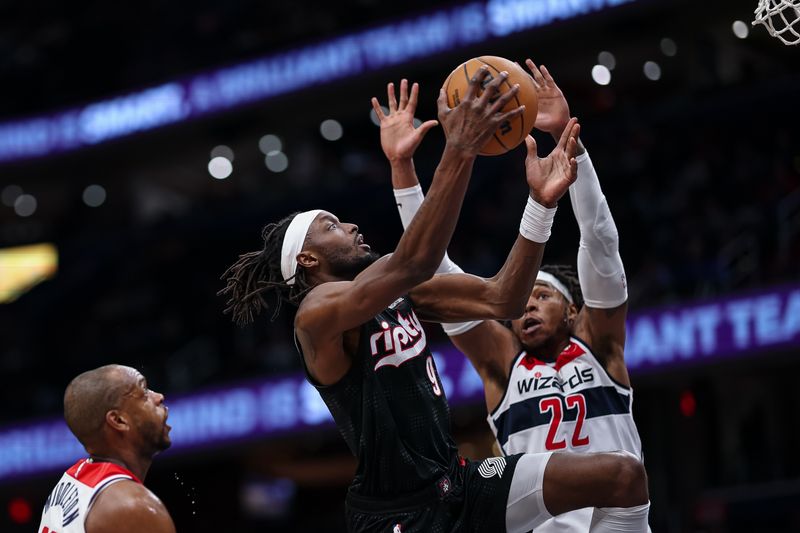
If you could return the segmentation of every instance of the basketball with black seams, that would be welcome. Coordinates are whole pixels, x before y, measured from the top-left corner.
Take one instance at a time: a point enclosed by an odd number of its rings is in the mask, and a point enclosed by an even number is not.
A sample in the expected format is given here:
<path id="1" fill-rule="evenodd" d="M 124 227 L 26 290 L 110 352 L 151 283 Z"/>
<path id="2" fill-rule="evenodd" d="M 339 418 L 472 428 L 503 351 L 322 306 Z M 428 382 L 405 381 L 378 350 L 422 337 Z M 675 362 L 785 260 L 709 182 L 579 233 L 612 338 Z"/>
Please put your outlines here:
<path id="1" fill-rule="evenodd" d="M 516 84 L 520 86 L 516 97 L 511 99 L 502 110 L 502 112 L 512 111 L 521 105 L 525 105 L 524 112 L 502 123 L 493 136 L 480 151 L 480 155 L 501 155 L 518 146 L 532 130 L 538 111 L 538 98 L 532 77 L 518 64 L 502 57 L 492 56 L 480 56 L 469 60 L 456 67 L 445 80 L 443 87 L 447 96 L 448 106 L 452 108 L 458 104 L 466 93 L 471 79 L 483 65 L 487 65 L 490 74 L 483 80 L 479 95 L 487 85 L 504 71 L 508 72 L 508 78 L 500 86 L 497 97 L 509 90 Z"/>

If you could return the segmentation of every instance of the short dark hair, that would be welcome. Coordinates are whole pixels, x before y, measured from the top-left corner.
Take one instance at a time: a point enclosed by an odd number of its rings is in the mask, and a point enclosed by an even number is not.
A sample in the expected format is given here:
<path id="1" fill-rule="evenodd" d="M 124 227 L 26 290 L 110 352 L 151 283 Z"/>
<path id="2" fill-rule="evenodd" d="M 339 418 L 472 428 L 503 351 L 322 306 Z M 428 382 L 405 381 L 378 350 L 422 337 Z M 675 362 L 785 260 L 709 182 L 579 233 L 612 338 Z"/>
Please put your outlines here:
<path id="1" fill-rule="evenodd" d="M 117 377 L 121 370 L 120 365 L 107 365 L 82 373 L 73 379 L 66 388 L 64 396 L 64 418 L 69 428 L 76 437 L 85 447 L 91 446 L 99 435 L 104 423 L 107 412 L 120 406 L 122 399 L 129 389 L 129 383 Z"/>
<path id="2" fill-rule="evenodd" d="M 294 213 L 277 222 L 266 225 L 262 230 L 263 246 L 262 250 L 250 252 L 240 255 L 238 260 L 225 271 L 220 278 L 226 282 L 225 287 L 216 294 L 227 297 L 225 313 L 230 313 L 234 322 L 241 326 L 251 323 L 262 310 L 270 307 L 264 295 L 271 295 L 274 299 L 272 321 L 276 318 L 284 301 L 297 307 L 311 287 L 307 280 L 305 270 L 300 267 L 292 278 L 294 282 L 291 286 L 283 278 L 281 270 L 281 255 L 284 237 L 290 223 L 298 213 Z"/>
<path id="3" fill-rule="evenodd" d="M 584 303 L 579 280 L 576 270 L 572 266 L 563 264 L 557 264 L 555 265 L 544 265 L 540 267 L 541 271 L 551 274 L 563 283 L 572 296 L 574 304 L 579 311 Z"/>

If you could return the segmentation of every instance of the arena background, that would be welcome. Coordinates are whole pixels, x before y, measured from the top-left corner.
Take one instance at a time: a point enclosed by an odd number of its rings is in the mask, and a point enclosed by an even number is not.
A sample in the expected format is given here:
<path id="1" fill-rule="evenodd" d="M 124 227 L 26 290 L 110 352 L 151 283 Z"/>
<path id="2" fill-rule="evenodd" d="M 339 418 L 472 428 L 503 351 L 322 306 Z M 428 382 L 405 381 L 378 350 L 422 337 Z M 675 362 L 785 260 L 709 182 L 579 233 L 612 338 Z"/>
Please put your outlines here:
<path id="1" fill-rule="evenodd" d="M 635 412 L 649 474 L 653 532 L 800 531 L 800 465 L 797 446 L 800 325 L 800 163 L 798 51 L 749 26 L 756 0 L 699 3 L 679 0 L 424 2 L 383 3 L 372 0 L 165 4 L 44 1 L 3 7 L 0 28 L 0 297 L 0 532 L 33 532 L 51 485 L 81 451 L 59 423 L 65 384 L 81 371 L 111 362 L 136 366 L 171 405 L 174 448 L 155 460 L 146 484 L 167 503 L 179 531 L 344 531 L 343 498 L 355 465 L 312 389 L 303 386 L 290 334 L 291 312 L 240 330 L 222 315 L 219 274 L 243 251 L 259 248 L 261 225 L 295 210 L 321 206 L 358 225 L 373 248 L 391 252 L 401 232 L 369 103 L 371 95 L 385 101 L 385 83 L 405 77 L 422 85 L 418 118 L 434 118 L 437 89 L 454 66 L 475 55 L 498 55 L 547 65 L 566 94 L 598 171 L 621 236 L 621 250 L 630 283 L 631 318 L 627 353 L 635 389 Z M 523 148 L 501 157 L 479 159 L 449 253 L 469 272 L 493 274 L 512 244 L 524 202 Z M 454 430 L 463 455 L 489 456 L 491 439 L 475 377 L 436 327 L 428 327 L 453 407 Z M 574 263 L 578 236 L 568 201 L 562 201 L 545 261 Z M 443 147 L 443 132 L 434 129 L 417 153 L 417 169 L 426 188 Z M 24 249 L 22 257 L 11 248 L 45 243 L 57 250 L 57 269 L 53 271 L 53 248 Z M 611 73 L 607 86 L 592 80 L 593 66 L 596 76 Z M 540 134 L 540 152 L 549 151 L 553 143 Z"/>

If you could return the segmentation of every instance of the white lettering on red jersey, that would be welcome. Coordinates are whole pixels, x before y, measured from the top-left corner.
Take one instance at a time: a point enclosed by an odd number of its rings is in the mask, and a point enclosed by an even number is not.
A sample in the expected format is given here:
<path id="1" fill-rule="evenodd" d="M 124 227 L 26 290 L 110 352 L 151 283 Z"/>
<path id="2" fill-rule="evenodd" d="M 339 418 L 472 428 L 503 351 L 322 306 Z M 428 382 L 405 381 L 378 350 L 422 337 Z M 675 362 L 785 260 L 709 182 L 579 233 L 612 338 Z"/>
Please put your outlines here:
<path id="1" fill-rule="evenodd" d="M 66 471 L 46 500 L 43 511 L 38 533 L 85 533 L 85 521 L 91 507 L 99 493 L 113 483 L 126 480 L 142 483 L 135 475 L 123 467 L 109 462 L 94 462 L 90 459 L 82 459 Z"/>

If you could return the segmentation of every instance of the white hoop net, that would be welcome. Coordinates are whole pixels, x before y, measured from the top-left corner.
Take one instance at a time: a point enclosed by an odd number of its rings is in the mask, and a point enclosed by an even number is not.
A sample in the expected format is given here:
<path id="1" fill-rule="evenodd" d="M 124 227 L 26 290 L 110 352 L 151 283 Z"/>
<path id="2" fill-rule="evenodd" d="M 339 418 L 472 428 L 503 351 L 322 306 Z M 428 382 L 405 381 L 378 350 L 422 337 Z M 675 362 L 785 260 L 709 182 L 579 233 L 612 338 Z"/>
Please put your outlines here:
<path id="1" fill-rule="evenodd" d="M 800 0 L 759 0 L 759 4 L 755 11 L 755 19 L 753 20 L 752 25 L 760 24 L 764 25 L 770 34 L 788 45 L 795 45 L 800 43 Z"/>

